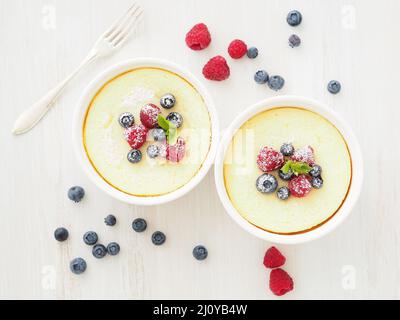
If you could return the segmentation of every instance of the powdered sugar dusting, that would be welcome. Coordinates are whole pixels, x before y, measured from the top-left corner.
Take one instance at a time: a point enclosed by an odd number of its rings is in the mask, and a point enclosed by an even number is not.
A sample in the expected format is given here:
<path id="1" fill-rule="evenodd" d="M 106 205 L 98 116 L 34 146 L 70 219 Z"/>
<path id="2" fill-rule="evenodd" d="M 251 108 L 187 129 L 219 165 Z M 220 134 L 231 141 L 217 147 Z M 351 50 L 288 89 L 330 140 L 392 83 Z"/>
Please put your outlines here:
<path id="1" fill-rule="evenodd" d="M 291 158 L 291 160 L 298 162 L 303 162 L 308 164 L 312 167 L 315 163 L 315 157 L 313 148 L 310 146 L 305 147 L 300 149 L 297 149 L 294 154 Z"/>
<path id="2" fill-rule="evenodd" d="M 290 181 L 289 186 L 291 192 L 293 196 L 301 198 L 306 196 L 311 192 L 312 188 L 311 182 L 310 181 L 308 177 L 304 175 L 302 175 Z"/>
<path id="3" fill-rule="evenodd" d="M 134 108 L 143 103 L 147 101 L 151 100 L 155 98 L 155 93 L 153 90 L 143 87 L 139 87 L 140 86 L 133 88 L 133 89 L 129 95 L 123 98 L 122 103 L 122 107 L 127 108 Z"/>
<path id="4" fill-rule="evenodd" d="M 124 135 L 125 139 L 133 149 L 138 149 L 142 147 L 146 141 L 147 135 L 147 129 L 142 125 L 137 125 L 139 126 L 134 126 L 125 130 Z"/>
<path id="5" fill-rule="evenodd" d="M 257 158 L 257 163 L 260 169 L 264 172 L 271 172 L 275 170 L 280 169 L 284 164 L 284 159 L 283 155 L 279 152 L 269 147 L 266 147 L 262 148 Z"/>

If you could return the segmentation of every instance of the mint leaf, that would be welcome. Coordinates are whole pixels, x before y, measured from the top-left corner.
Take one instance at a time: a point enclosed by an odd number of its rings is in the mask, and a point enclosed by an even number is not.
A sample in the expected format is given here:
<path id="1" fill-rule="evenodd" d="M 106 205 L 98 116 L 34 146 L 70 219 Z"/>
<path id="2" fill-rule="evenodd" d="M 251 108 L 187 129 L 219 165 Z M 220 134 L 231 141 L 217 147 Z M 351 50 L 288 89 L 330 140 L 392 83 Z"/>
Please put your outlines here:
<path id="1" fill-rule="evenodd" d="M 168 142 L 168 144 L 173 145 L 175 145 L 177 141 L 178 137 L 178 131 L 176 126 L 171 122 L 167 120 L 161 115 L 159 115 L 158 118 L 158 123 L 161 128 L 166 131 L 167 138 Z"/>
<path id="2" fill-rule="evenodd" d="M 300 162 L 288 161 L 281 169 L 284 174 L 289 174 L 287 173 L 292 172 L 296 175 L 307 174 L 313 169 L 306 163 Z"/>
<path id="3" fill-rule="evenodd" d="M 282 167 L 281 171 L 285 174 L 288 174 L 291 170 L 291 166 L 293 162 L 294 161 L 289 161 Z"/>
<path id="4" fill-rule="evenodd" d="M 163 129 L 168 132 L 169 130 L 170 124 L 168 120 L 166 120 L 161 114 L 159 115 L 158 116 L 158 125 Z"/>

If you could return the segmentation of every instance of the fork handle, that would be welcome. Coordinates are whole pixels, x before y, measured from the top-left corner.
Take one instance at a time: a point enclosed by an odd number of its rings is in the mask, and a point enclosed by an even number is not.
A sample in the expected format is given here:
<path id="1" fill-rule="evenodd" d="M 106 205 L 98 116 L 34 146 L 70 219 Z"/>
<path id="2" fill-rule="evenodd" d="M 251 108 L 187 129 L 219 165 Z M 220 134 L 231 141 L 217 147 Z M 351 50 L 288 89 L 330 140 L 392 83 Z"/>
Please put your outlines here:
<path id="1" fill-rule="evenodd" d="M 20 116 L 15 123 L 13 131 L 14 135 L 18 135 L 26 133 L 36 126 L 40 121 L 54 105 L 57 99 L 61 94 L 64 90 L 67 85 L 87 64 L 93 61 L 97 58 L 97 52 L 91 52 L 84 60 L 76 70 L 71 74 L 63 81 L 50 91 L 43 97 L 22 114 Z"/>

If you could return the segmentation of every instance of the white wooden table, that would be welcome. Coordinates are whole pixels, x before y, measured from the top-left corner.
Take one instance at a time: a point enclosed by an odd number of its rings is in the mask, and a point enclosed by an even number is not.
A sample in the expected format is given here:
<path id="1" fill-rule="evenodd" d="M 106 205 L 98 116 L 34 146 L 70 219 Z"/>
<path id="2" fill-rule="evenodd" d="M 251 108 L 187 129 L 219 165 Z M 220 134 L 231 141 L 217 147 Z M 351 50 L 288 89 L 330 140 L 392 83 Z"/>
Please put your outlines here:
<path id="1" fill-rule="evenodd" d="M 124 59 L 145 56 L 161 57 L 182 64 L 200 77 L 202 66 L 211 56 L 222 53 L 226 56 L 226 48 L 231 39 L 241 38 L 260 49 L 261 55 L 257 60 L 230 61 L 233 77 L 224 83 L 205 82 L 218 106 L 222 127 L 226 127 L 241 110 L 261 99 L 275 95 L 270 89 L 253 84 L 252 75 L 260 67 L 285 77 L 287 83 L 281 94 L 296 94 L 315 98 L 327 103 L 349 122 L 358 136 L 365 154 L 366 178 L 361 198 L 351 217 L 336 231 L 324 239 L 304 245 L 280 247 L 289 259 L 286 268 L 295 280 L 296 290 L 287 299 L 307 299 L 400 298 L 400 194 L 399 101 L 400 46 L 398 38 L 400 1 L 388 0 L 378 2 L 358 0 L 301 1 L 265 0 L 216 1 L 142 0 L 146 15 L 138 36 L 113 57 L 93 65 L 69 86 L 56 107 L 34 131 L 22 137 L 11 136 L 12 123 L 22 111 L 60 80 L 79 63 L 99 34 L 130 5 L 131 0 L 0 0 L 0 38 L 2 43 L 0 58 L 0 103 L 2 124 L 0 128 L 1 165 L 0 206 L 1 223 L 0 240 L 0 298 L 77 299 L 85 298 L 136 299 L 210 298 L 214 299 L 274 299 L 268 288 L 268 273 L 262 265 L 263 254 L 270 245 L 247 234 L 231 221 L 224 211 L 216 194 L 212 172 L 194 192 L 175 203 L 153 208 L 132 207 L 114 200 L 97 189 L 86 177 L 75 160 L 71 139 L 72 112 L 82 91 L 89 81 L 105 68 Z M 119 257 L 96 261 L 81 240 L 84 231 L 97 230 L 103 243 L 116 240 L 123 248 Z M 184 35 L 191 26 L 200 21 L 207 22 L 214 39 L 210 49 L 196 53 L 185 48 Z M 77 206 L 67 199 L 66 192 L 72 185 L 82 185 L 88 191 L 85 201 Z M 79 256 L 86 258 L 89 268 L 85 275 L 78 277 L 71 274 L 68 267 L 70 260 Z M 286 14 L 295 7 L 304 14 L 304 23 L 295 29 L 286 25 Z M 191 256 L 192 247 L 201 243 L 208 247 L 210 254 L 207 262 L 199 263 Z M 133 234 L 130 224 L 138 216 L 149 221 L 149 230 L 143 235 Z M 151 231 L 163 230 L 169 236 L 166 245 L 158 249 L 150 241 Z M 68 243 L 60 244 L 53 239 L 53 231 L 60 226 L 66 226 L 72 235 Z M 338 96 L 331 96 L 325 88 L 330 79 L 339 79 L 344 89 Z M 300 49 L 289 49 L 287 39 L 293 33 L 299 34 L 304 42 Z M 103 225 L 103 217 L 112 212 L 119 218 L 118 226 L 112 229 Z"/>

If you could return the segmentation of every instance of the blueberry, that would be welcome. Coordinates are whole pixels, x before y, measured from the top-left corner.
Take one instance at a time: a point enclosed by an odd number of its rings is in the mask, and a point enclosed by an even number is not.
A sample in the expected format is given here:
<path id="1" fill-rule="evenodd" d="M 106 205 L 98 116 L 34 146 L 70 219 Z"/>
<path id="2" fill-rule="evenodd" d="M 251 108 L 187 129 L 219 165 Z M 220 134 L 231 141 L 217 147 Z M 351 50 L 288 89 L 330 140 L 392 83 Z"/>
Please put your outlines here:
<path id="1" fill-rule="evenodd" d="M 282 89 L 284 87 L 285 81 L 281 76 L 277 75 L 275 76 L 271 76 L 268 81 L 268 86 L 273 90 L 278 91 Z"/>
<path id="2" fill-rule="evenodd" d="M 120 115 L 119 119 L 119 123 L 122 127 L 126 129 L 131 127 L 134 125 L 135 121 L 135 120 L 134 116 L 130 113 L 124 113 Z"/>
<path id="3" fill-rule="evenodd" d="M 147 222 L 143 219 L 139 218 L 139 219 L 134 220 L 132 224 L 132 227 L 134 231 L 140 233 L 144 232 L 147 228 Z"/>
<path id="4" fill-rule="evenodd" d="M 255 47 L 250 47 L 247 52 L 247 54 L 248 58 L 253 59 L 257 58 L 259 54 L 259 52 L 257 48 Z"/>
<path id="5" fill-rule="evenodd" d="M 154 245 L 159 246 L 163 245 L 166 241 L 166 237 L 165 234 L 159 231 L 156 231 L 152 236 L 152 241 Z"/>
<path id="6" fill-rule="evenodd" d="M 301 24 L 302 20 L 302 15 L 299 11 L 295 10 L 291 11 L 290 11 L 287 17 L 287 21 L 290 26 L 297 26 Z"/>
<path id="7" fill-rule="evenodd" d="M 118 255 L 120 251 L 120 245 L 114 242 L 112 243 L 110 243 L 107 247 L 107 251 L 109 255 L 114 256 Z"/>
<path id="8" fill-rule="evenodd" d="M 153 130 L 153 136 L 154 140 L 158 142 L 162 142 L 166 140 L 166 132 L 162 129 L 158 128 Z"/>
<path id="9" fill-rule="evenodd" d="M 193 250 L 193 255 L 196 260 L 202 261 L 206 259 L 207 259 L 208 255 L 208 250 L 203 246 L 196 246 Z"/>
<path id="10" fill-rule="evenodd" d="M 294 34 L 292 35 L 291 35 L 289 39 L 289 43 L 290 47 L 295 48 L 295 47 L 299 47 L 301 45 L 301 41 L 300 37 Z"/>
<path id="11" fill-rule="evenodd" d="M 160 101 L 161 106 L 166 109 L 171 109 L 175 106 L 176 102 L 176 98 L 171 94 L 167 94 L 163 96 Z"/>
<path id="12" fill-rule="evenodd" d="M 264 84 L 268 82 L 269 78 L 269 74 L 264 70 L 261 70 L 257 71 L 254 77 L 254 80 L 259 84 Z"/>
<path id="13" fill-rule="evenodd" d="M 92 253 L 95 258 L 100 259 L 104 258 L 107 254 L 107 249 L 104 245 L 98 244 L 94 246 L 92 250 Z"/>
<path id="14" fill-rule="evenodd" d="M 132 150 L 128 153 L 128 161 L 134 164 L 135 164 L 139 163 L 142 159 L 142 154 L 140 150 L 134 150 L 136 149 Z"/>
<path id="15" fill-rule="evenodd" d="M 116 225 L 117 221 L 116 217 L 114 215 L 110 215 L 108 216 L 104 219 L 105 223 L 107 226 L 111 226 L 111 227 Z"/>
<path id="16" fill-rule="evenodd" d="M 175 128 L 180 128 L 183 124 L 183 116 L 176 112 L 173 112 L 169 114 L 166 119 L 172 123 L 177 127 Z"/>
<path id="17" fill-rule="evenodd" d="M 94 245 L 96 244 L 98 240 L 98 236 L 96 232 L 90 231 L 86 233 L 85 233 L 83 237 L 83 239 L 84 243 L 90 246 Z"/>
<path id="18" fill-rule="evenodd" d="M 316 178 L 321 176 L 322 172 L 322 167 L 318 165 L 314 165 L 311 170 L 310 173 L 311 176 Z"/>
<path id="19" fill-rule="evenodd" d="M 341 85 L 339 81 L 333 80 L 328 83 L 328 91 L 333 94 L 338 94 L 341 90 Z"/>
<path id="20" fill-rule="evenodd" d="M 280 150 L 283 155 L 289 157 L 293 155 L 295 151 L 295 149 L 292 143 L 286 143 L 282 145 Z"/>
<path id="21" fill-rule="evenodd" d="M 76 202 L 74 203 L 79 203 L 84 198 L 85 194 L 84 188 L 77 186 L 74 187 L 70 188 L 68 192 L 68 196 L 70 200 Z"/>
<path id="22" fill-rule="evenodd" d="M 311 183 L 313 187 L 313 188 L 317 189 L 321 189 L 323 186 L 323 182 L 324 184 L 322 177 L 318 176 L 320 177 L 313 177 Z"/>
<path id="23" fill-rule="evenodd" d="M 278 189 L 277 193 L 277 197 L 281 200 L 287 200 L 290 196 L 290 192 L 289 188 L 286 187 L 282 187 Z"/>
<path id="24" fill-rule="evenodd" d="M 73 260 L 72 260 L 70 264 L 70 268 L 71 272 L 77 275 L 79 275 L 85 272 L 87 268 L 87 264 L 85 260 L 81 258 L 77 258 Z"/>
<path id="25" fill-rule="evenodd" d="M 257 190 L 262 193 L 268 194 L 272 193 L 276 191 L 278 187 L 278 182 L 276 178 L 273 175 L 269 174 L 264 174 L 258 178 L 256 184 Z"/>
<path id="26" fill-rule="evenodd" d="M 286 181 L 290 181 L 293 178 L 294 174 L 290 169 L 289 172 L 285 174 L 285 173 L 281 171 L 283 170 L 279 170 L 279 176 L 282 180 Z"/>
<path id="27" fill-rule="evenodd" d="M 69 236 L 69 233 L 67 229 L 63 228 L 59 228 L 55 230 L 54 235 L 55 239 L 60 242 L 63 242 L 67 240 Z"/>
<path id="28" fill-rule="evenodd" d="M 150 145 L 147 149 L 147 153 L 150 158 L 153 159 L 157 158 L 160 154 L 160 148 L 158 146 L 154 145 Z"/>

